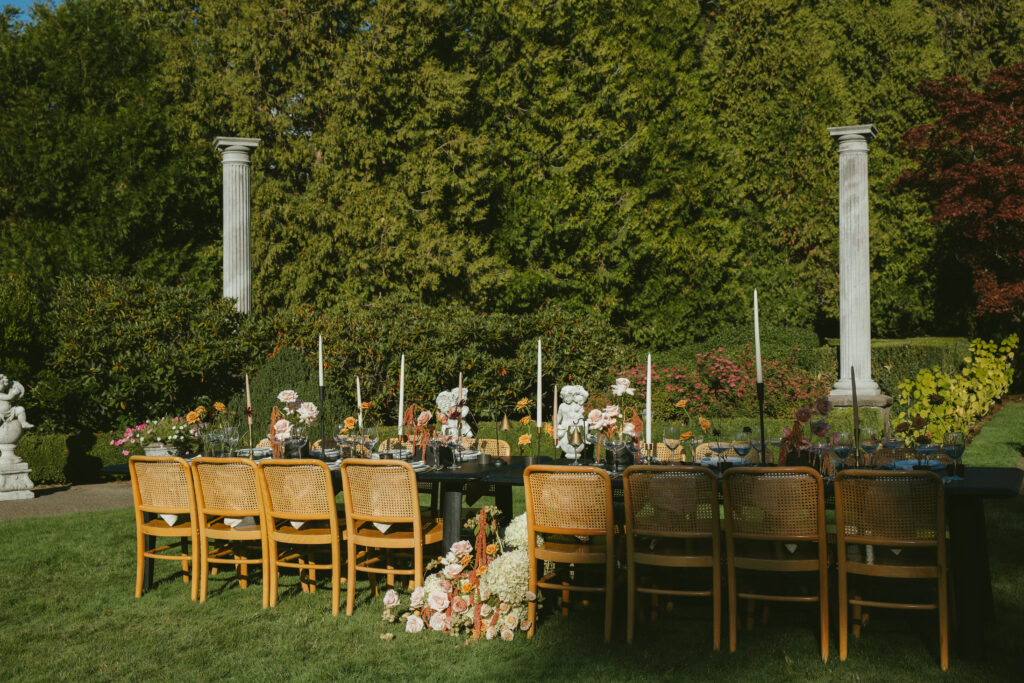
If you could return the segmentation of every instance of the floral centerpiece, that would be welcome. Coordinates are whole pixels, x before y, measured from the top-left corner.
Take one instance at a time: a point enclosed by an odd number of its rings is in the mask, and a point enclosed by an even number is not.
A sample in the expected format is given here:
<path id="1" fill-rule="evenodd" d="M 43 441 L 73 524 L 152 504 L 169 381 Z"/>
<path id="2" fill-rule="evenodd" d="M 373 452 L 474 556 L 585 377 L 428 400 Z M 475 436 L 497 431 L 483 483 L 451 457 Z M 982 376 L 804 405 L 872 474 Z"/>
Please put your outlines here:
<path id="1" fill-rule="evenodd" d="M 427 629 L 455 635 L 466 635 L 472 638 L 513 640 L 517 632 L 529 631 L 531 624 L 527 619 L 529 603 L 538 599 L 529 589 L 529 560 L 525 514 L 518 517 L 509 525 L 503 541 L 498 534 L 497 509 L 486 505 L 465 524 L 475 532 L 475 542 L 463 540 L 453 544 L 448 553 L 430 563 L 427 569 L 441 568 L 425 578 L 423 586 L 415 589 L 409 597 L 407 606 L 403 607 L 401 598 L 393 588 L 385 593 L 383 619 L 387 623 L 404 622 L 406 633 L 418 633 Z"/>
<path id="2" fill-rule="evenodd" d="M 780 466 L 803 464 L 822 469 L 822 455 L 818 453 L 808 453 L 811 449 L 810 436 L 829 441 L 830 425 L 824 418 L 831 412 L 832 405 L 827 398 L 822 397 L 816 400 L 813 409 L 809 407 L 801 407 L 795 411 L 793 426 L 784 428 L 780 443 L 780 452 L 778 462 Z"/>
<path id="3" fill-rule="evenodd" d="M 288 389 L 280 392 L 277 397 L 283 405 L 283 409 L 275 406 L 272 413 L 269 437 L 274 457 L 280 457 L 282 449 L 293 455 L 295 451 L 301 451 L 308 452 L 308 441 L 303 434 L 304 430 L 314 425 L 319 415 L 316 405 L 311 402 L 300 401 L 296 391 Z"/>
<path id="4" fill-rule="evenodd" d="M 599 434 L 596 456 L 599 460 L 602 441 L 609 441 L 609 449 L 614 451 L 622 459 L 625 446 L 631 444 L 636 445 L 643 431 L 643 422 L 632 407 L 625 408 L 633 414 L 629 418 L 618 403 L 607 403 L 603 409 L 595 408 L 588 413 L 587 422 L 589 429 Z M 628 395 L 632 396 L 635 392 L 628 379 L 619 377 L 610 388 L 612 396 L 621 400 L 621 397 Z"/>
<path id="5" fill-rule="evenodd" d="M 152 419 L 135 426 L 126 428 L 121 437 L 110 441 L 110 445 L 123 447 L 122 454 L 126 456 L 132 455 L 136 448 L 146 450 L 162 449 L 166 453 L 177 455 L 191 455 L 197 450 L 199 435 L 199 425 L 187 422 L 185 417 L 177 416 L 166 416 L 159 419 Z"/>

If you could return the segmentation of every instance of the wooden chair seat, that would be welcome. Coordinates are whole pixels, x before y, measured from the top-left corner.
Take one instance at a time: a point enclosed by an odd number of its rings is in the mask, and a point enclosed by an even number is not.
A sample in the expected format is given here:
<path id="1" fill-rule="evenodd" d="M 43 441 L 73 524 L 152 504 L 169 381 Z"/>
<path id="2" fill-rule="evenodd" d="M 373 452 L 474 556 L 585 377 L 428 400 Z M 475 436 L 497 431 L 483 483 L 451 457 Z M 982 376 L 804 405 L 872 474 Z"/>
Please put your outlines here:
<path id="1" fill-rule="evenodd" d="M 363 524 L 353 535 L 353 539 L 357 545 L 367 545 L 382 548 L 410 548 L 415 538 L 415 533 L 411 524 L 393 525 L 387 532 L 382 532 L 374 526 Z M 422 529 L 423 543 L 427 545 L 443 541 L 442 522 L 437 519 L 423 522 Z"/>
<path id="2" fill-rule="evenodd" d="M 571 564 L 604 564 L 608 553 L 607 545 L 603 539 L 597 540 L 593 543 L 569 543 L 552 541 L 545 539 L 544 545 L 536 549 L 535 555 L 538 560 Z"/>

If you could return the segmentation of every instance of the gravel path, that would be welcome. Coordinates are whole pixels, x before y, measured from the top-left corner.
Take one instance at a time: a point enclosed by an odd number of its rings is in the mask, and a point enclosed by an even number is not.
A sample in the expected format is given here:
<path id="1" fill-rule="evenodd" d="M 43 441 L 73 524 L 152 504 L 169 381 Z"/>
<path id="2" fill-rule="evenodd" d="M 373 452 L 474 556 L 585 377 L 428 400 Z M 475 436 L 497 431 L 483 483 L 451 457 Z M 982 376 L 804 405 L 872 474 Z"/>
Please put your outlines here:
<path id="1" fill-rule="evenodd" d="M 76 512 L 122 508 L 130 508 L 133 504 L 131 485 L 129 481 L 116 481 L 98 484 L 78 485 L 65 488 L 41 489 L 36 491 L 36 498 L 25 500 L 0 501 L 0 522 L 21 518 L 63 515 Z"/>

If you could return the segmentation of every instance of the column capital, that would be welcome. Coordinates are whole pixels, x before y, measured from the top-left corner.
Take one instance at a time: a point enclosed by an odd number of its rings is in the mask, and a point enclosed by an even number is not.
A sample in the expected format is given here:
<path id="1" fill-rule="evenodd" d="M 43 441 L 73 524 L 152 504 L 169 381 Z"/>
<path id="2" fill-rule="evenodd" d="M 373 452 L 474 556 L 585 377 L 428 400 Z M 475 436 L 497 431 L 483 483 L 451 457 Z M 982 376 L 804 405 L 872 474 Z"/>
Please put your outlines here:
<path id="1" fill-rule="evenodd" d="M 874 125 L 869 123 L 847 126 L 832 127 L 828 128 L 831 137 L 835 138 L 839 144 L 839 152 L 856 151 L 866 152 L 868 147 L 867 143 L 872 139 L 877 136 L 877 130 Z"/>
<path id="2" fill-rule="evenodd" d="M 250 153 L 257 148 L 261 140 L 258 138 L 252 138 L 230 137 L 219 136 L 214 139 L 213 143 L 215 147 L 222 155 L 222 163 L 249 163 Z"/>

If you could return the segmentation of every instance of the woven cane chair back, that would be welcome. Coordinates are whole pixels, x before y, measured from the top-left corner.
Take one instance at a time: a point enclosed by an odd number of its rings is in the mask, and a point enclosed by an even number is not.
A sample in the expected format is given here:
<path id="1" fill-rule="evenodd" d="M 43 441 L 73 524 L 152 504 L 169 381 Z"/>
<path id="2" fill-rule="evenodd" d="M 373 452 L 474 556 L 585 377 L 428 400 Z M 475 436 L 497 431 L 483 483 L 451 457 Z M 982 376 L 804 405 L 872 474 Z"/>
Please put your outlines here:
<path id="1" fill-rule="evenodd" d="M 493 458 L 500 458 L 507 461 L 511 458 L 511 449 L 509 443 L 503 440 L 484 438 L 464 438 L 462 441 L 463 447 L 481 451 L 488 454 Z"/>
<path id="2" fill-rule="evenodd" d="M 867 543 L 877 545 L 919 546 L 934 546 L 944 539 L 943 492 L 941 479 L 930 471 L 901 472 L 843 471 L 836 477 L 835 490 L 837 521 L 843 521 L 840 529 L 847 543 Z"/>
<path id="3" fill-rule="evenodd" d="M 132 480 L 137 489 L 142 511 L 175 514 L 188 514 L 192 511 L 193 497 L 192 479 L 187 462 L 181 458 L 167 457 L 133 456 L 130 460 L 130 466 L 134 473 Z"/>
<path id="4" fill-rule="evenodd" d="M 329 519 L 336 514 L 334 495 L 329 469 L 323 462 L 312 460 L 283 460 L 265 459 L 258 465 L 265 487 L 267 512 L 274 518 L 302 520 Z"/>
<path id="5" fill-rule="evenodd" d="M 193 460 L 192 467 L 194 471 L 198 506 L 204 514 L 246 516 L 256 516 L 261 513 L 260 498 L 256 464 L 248 459 L 240 458 L 209 458 L 201 457 Z"/>
<path id="6" fill-rule="evenodd" d="M 634 466 L 627 469 L 623 476 L 627 514 L 626 518 L 627 532 L 641 535 L 682 538 L 711 536 L 718 533 L 720 526 L 717 477 L 710 469 L 696 466 L 663 467 L 655 466 Z"/>
<path id="7" fill-rule="evenodd" d="M 542 533 L 604 534 L 612 522 L 612 508 L 610 478 L 606 472 L 597 468 L 583 467 L 571 467 L 530 466 L 524 473 L 527 505 L 532 508 L 532 517 L 536 531 Z"/>
<path id="8" fill-rule="evenodd" d="M 392 523 L 412 522 L 420 516 L 415 473 L 411 466 L 404 462 L 395 460 L 366 460 L 350 459 L 342 462 L 341 469 L 346 506 L 354 521 L 367 520 Z"/>
<path id="9" fill-rule="evenodd" d="M 786 540 L 815 539 L 819 537 L 823 526 L 823 484 L 820 474 L 811 468 L 803 467 L 765 469 L 759 468 L 733 468 L 726 471 L 723 477 L 726 519 L 735 537 Z"/>

